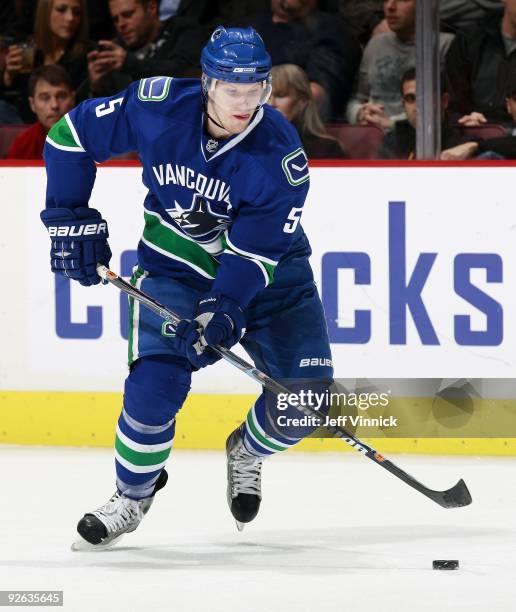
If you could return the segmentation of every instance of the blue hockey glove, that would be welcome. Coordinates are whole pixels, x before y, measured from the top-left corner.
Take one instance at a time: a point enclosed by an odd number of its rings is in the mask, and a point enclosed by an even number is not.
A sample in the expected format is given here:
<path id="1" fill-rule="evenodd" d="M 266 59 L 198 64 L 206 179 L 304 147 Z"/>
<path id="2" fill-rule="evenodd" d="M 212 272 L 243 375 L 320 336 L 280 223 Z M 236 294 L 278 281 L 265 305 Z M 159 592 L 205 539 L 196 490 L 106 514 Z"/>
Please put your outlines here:
<path id="1" fill-rule="evenodd" d="M 200 340 L 202 332 L 202 327 L 197 320 L 183 319 L 177 327 L 174 338 L 174 347 L 184 356 L 185 356 L 196 369 L 202 368 L 212 364 L 221 359 L 220 356 L 205 345 L 201 345 Z"/>
<path id="2" fill-rule="evenodd" d="M 98 284 L 101 280 L 96 271 L 97 262 L 109 266 L 111 252 L 107 241 L 108 235 L 107 223 L 96 209 L 85 207 L 78 207 L 73 209 L 63 208 L 51 208 L 43 210 L 40 216 L 48 231 L 51 239 L 51 271 L 78 281 L 82 285 L 86 286 Z"/>
<path id="3" fill-rule="evenodd" d="M 186 356 L 195 367 L 201 368 L 216 362 L 221 358 L 208 347 L 218 345 L 230 348 L 240 340 L 245 331 L 245 321 L 243 313 L 238 304 L 233 300 L 219 294 L 205 296 L 200 299 L 197 306 L 195 320 L 183 320 L 177 327 L 175 338 L 175 348 Z"/>

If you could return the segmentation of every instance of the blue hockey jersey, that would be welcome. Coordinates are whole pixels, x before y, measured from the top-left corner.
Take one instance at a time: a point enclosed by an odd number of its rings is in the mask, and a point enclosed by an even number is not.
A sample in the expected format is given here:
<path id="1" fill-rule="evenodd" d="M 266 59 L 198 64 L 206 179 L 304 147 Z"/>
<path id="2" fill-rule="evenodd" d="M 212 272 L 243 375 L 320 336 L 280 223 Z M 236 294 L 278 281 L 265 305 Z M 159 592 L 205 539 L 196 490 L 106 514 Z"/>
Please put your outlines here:
<path id="1" fill-rule="evenodd" d="M 144 203 L 145 226 L 138 248 L 138 264 L 148 272 L 180 279 L 187 278 L 214 279 L 212 289 L 233 298 L 245 307 L 259 291 L 273 281 L 275 268 L 296 240 L 305 240 L 299 221 L 309 185 L 308 162 L 295 129 L 274 109 L 266 105 L 258 111 L 245 131 L 226 140 L 216 140 L 206 133 L 201 102 L 200 80 L 153 77 L 133 83 L 128 89 L 113 97 L 87 100 L 63 117 L 49 132 L 44 151 L 47 179 L 46 207 L 73 207 L 86 205 L 89 200 L 96 174 L 96 162 L 131 151 L 137 151 L 143 165 L 143 182 L 149 190 Z"/>

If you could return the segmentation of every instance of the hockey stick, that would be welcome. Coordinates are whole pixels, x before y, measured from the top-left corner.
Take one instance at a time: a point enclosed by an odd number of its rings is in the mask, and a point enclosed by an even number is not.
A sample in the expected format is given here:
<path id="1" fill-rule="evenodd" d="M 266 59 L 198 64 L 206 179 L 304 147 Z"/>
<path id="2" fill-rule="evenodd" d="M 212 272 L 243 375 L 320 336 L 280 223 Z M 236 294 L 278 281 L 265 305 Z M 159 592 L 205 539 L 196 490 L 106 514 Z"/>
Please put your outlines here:
<path id="1" fill-rule="evenodd" d="M 428 488 L 402 469 L 340 426 L 324 425 L 334 437 L 339 438 L 407 484 L 444 508 L 455 508 L 469 505 L 472 501 L 468 488 L 462 479 L 453 487 L 444 491 L 436 491 Z M 171 322 L 175 327 L 180 322 L 180 318 L 171 310 L 129 283 L 103 265 L 97 264 L 97 271 L 99 276 L 154 312 L 163 319 Z M 289 390 L 226 348 L 218 346 L 210 348 L 235 367 L 246 374 L 274 394 L 290 394 Z M 321 415 L 315 410 L 305 405 L 300 404 L 295 407 L 306 415 L 322 420 Z"/>

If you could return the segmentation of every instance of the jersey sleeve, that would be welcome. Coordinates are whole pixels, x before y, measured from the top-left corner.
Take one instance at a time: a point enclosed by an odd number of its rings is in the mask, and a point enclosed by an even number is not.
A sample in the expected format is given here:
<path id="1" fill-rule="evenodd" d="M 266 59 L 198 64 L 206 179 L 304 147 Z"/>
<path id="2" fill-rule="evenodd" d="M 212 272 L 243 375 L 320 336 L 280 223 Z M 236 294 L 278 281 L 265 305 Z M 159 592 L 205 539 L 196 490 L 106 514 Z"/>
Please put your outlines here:
<path id="1" fill-rule="evenodd" d="M 252 162 L 239 172 L 237 179 L 237 192 L 242 194 L 232 226 L 225 236 L 225 249 L 220 259 L 220 265 L 212 289 L 234 299 L 244 308 L 260 290 L 273 282 L 275 270 L 281 258 L 289 249 L 295 237 L 301 230 L 299 223 L 309 184 L 308 160 L 302 148 L 298 148 L 282 156 L 274 156 L 272 161 L 273 169 L 265 167 L 256 162 Z"/>
<path id="2" fill-rule="evenodd" d="M 46 207 L 66 207 L 87 206 L 95 180 L 96 170 L 95 162 L 101 162 L 113 156 L 136 150 L 138 145 L 132 123 L 135 104 L 133 100 L 136 84 L 132 84 L 128 89 L 114 96 L 86 100 L 64 116 L 49 131 L 44 148 L 44 157 L 47 175 Z"/>

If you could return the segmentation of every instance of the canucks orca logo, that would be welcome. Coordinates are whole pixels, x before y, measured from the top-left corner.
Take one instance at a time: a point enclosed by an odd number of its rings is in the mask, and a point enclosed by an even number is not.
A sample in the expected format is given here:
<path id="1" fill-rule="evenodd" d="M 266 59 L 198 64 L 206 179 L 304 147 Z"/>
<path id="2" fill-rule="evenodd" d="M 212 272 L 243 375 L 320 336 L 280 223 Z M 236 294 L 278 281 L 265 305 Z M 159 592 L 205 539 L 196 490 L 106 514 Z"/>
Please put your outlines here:
<path id="1" fill-rule="evenodd" d="M 200 194 L 194 194 L 190 208 L 186 209 L 182 208 L 178 202 L 174 200 L 175 207 L 170 209 L 166 209 L 167 213 L 171 216 L 182 231 L 199 243 L 208 243 L 213 241 L 230 225 L 231 221 L 228 215 L 216 211 L 216 205 L 208 200 Z"/>

